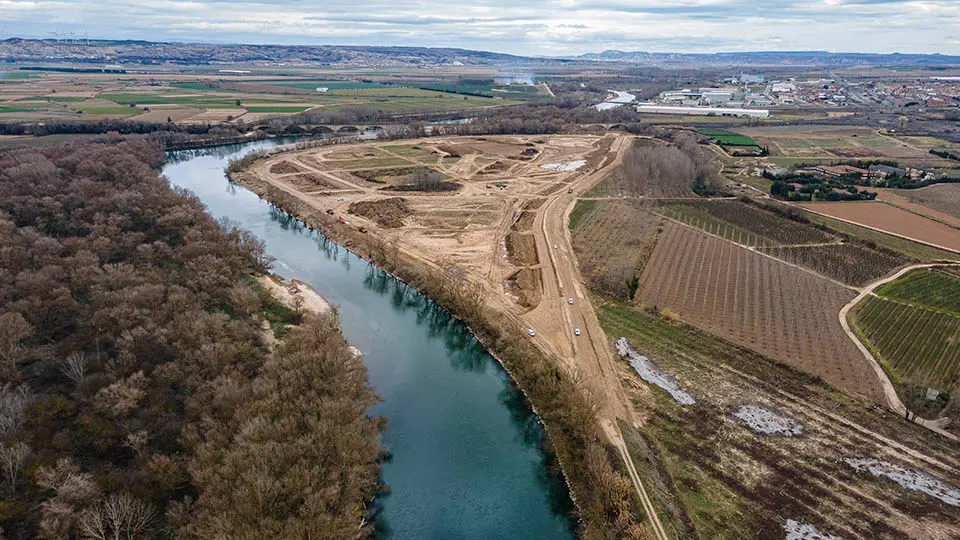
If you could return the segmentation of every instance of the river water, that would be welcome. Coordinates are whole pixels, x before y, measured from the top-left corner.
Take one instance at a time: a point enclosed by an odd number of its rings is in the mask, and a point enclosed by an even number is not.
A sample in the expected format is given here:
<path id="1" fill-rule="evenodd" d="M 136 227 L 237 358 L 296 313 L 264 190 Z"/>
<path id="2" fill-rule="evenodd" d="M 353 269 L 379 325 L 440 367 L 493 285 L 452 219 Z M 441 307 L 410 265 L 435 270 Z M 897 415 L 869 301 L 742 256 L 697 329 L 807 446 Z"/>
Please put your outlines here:
<path id="1" fill-rule="evenodd" d="M 543 430 L 524 399 L 501 368 L 465 328 L 427 298 L 315 232 L 309 231 L 302 223 L 225 178 L 223 170 L 228 160 L 254 150 L 277 145 L 281 141 L 261 141 L 247 144 L 170 153 L 163 172 L 173 184 L 195 192 L 215 218 L 227 216 L 265 241 L 269 253 L 276 258 L 275 273 L 307 282 L 339 309 L 341 327 L 348 342 L 362 351 L 372 385 L 383 400 L 371 413 L 387 417 L 390 427 L 383 438 L 393 457 L 382 466 L 382 477 L 390 491 L 376 500 L 380 510 L 377 520 L 379 538 L 426 539 L 572 538 L 571 501 L 562 479 L 548 471 L 548 461 L 540 445 Z"/>

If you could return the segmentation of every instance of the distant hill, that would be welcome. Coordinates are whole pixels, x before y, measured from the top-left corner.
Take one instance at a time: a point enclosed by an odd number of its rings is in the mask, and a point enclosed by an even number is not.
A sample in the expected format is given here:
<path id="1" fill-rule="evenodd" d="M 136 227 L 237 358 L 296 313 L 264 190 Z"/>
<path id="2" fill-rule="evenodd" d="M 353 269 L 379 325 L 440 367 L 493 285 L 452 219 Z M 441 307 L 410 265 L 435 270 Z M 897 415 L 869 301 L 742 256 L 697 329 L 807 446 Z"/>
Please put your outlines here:
<path id="1" fill-rule="evenodd" d="M 707 54 L 628 52 L 616 50 L 608 50 L 600 53 L 591 53 L 569 58 L 578 61 L 607 62 L 619 62 L 654 66 L 673 65 L 708 66 L 810 66 L 833 67 L 860 66 L 887 66 L 894 67 L 917 66 L 931 67 L 936 66 L 960 66 L 960 56 L 933 54 L 909 54 L 835 53 L 817 51 L 726 52 Z"/>
<path id="2" fill-rule="evenodd" d="M 533 64 L 556 61 L 480 51 L 450 48 L 357 46 L 338 46 L 334 45 L 304 46 L 180 43 L 166 43 L 141 41 L 29 39 L 11 38 L 0 42 L 0 61 L 100 63 L 130 63 L 153 64 L 166 63 L 185 64 L 274 63 L 313 64 L 339 66 L 394 66 L 443 65 L 500 65 Z"/>
<path id="3" fill-rule="evenodd" d="M 72 40 L 11 38 L 0 42 L 0 61 L 89 63 L 98 64 L 136 63 L 149 65 L 167 63 L 192 65 L 241 63 L 270 65 L 278 63 L 341 66 L 492 65 L 498 66 L 573 63 L 615 62 L 654 66 L 805 66 L 818 67 L 873 66 L 907 67 L 960 66 L 960 56 L 915 54 L 832 53 L 819 51 L 777 52 L 740 52 L 705 54 L 630 52 L 613 50 L 570 57 L 530 57 L 455 48 L 317 45 L 301 46 L 237 44 L 172 43 L 129 40 Z"/>

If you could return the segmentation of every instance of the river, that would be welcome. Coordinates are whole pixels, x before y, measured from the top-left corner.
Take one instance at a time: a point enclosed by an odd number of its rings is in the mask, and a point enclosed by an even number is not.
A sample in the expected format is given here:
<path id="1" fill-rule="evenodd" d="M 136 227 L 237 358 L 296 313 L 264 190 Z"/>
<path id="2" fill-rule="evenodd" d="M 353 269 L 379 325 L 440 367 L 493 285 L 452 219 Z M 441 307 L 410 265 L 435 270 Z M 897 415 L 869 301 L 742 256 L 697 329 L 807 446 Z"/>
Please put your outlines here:
<path id="1" fill-rule="evenodd" d="M 228 181 L 222 172 L 228 160 L 254 150 L 274 146 L 282 141 L 270 140 L 238 145 L 170 153 L 163 172 L 173 184 L 195 192 L 215 218 L 227 217 L 265 241 L 269 253 L 277 259 L 273 270 L 284 277 L 306 282 L 339 309 L 341 328 L 348 342 L 362 351 L 372 385 L 383 401 L 370 412 L 387 417 L 390 427 L 383 438 L 393 457 L 382 466 L 382 477 L 390 492 L 378 498 L 378 538 L 421 539 L 574 538 L 570 516 L 573 507 L 563 479 L 548 471 L 548 458 L 541 449 L 542 427 L 525 400 L 499 365 L 464 327 L 427 298 L 319 234 L 242 187 Z"/>

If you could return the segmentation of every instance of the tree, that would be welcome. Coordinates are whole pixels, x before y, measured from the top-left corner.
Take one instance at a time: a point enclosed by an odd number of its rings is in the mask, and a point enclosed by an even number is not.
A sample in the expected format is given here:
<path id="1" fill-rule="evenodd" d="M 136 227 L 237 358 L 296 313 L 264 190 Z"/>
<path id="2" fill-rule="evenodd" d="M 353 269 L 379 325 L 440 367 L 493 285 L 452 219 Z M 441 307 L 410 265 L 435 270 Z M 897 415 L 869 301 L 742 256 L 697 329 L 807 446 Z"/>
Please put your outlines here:
<path id="1" fill-rule="evenodd" d="M 434 170 L 427 167 L 422 166 L 415 169 L 411 176 L 411 182 L 415 189 L 422 191 L 435 191 L 441 189 L 444 179 L 442 174 Z"/>
<path id="2" fill-rule="evenodd" d="M 19 442 L 11 446 L 0 448 L 0 472 L 2 472 L 4 481 L 9 491 L 13 491 L 22 471 L 27 458 L 31 454 L 31 448 L 23 442 Z"/>
<path id="3" fill-rule="evenodd" d="M 148 530 L 155 513 L 154 508 L 149 504 L 139 500 L 126 493 L 110 495 L 100 503 L 82 514 L 79 521 L 80 529 L 83 536 L 95 540 L 133 540 L 147 537 Z"/>

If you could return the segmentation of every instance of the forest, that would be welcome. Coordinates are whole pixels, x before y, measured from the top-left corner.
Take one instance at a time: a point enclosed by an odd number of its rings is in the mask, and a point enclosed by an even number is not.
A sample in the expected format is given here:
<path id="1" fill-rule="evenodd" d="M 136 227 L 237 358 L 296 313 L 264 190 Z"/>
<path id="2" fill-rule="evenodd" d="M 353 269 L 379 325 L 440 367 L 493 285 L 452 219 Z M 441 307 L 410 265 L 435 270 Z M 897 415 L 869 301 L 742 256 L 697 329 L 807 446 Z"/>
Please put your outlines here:
<path id="1" fill-rule="evenodd" d="M 366 369 L 341 336 L 335 312 L 315 315 L 281 305 L 253 277 L 268 271 L 271 261 L 260 240 L 226 222 L 215 222 L 193 194 L 172 189 L 156 170 L 164 156 L 159 145 L 145 140 L 114 141 L 76 144 L 44 149 L 19 148 L 0 152 L 0 489 L 0 538 L 362 538 L 372 534 L 370 503 L 380 488 L 378 465 L 385 453 L 379 438 L 386 421 L 367 414 L 378 398 L 368 384 Z"/>

